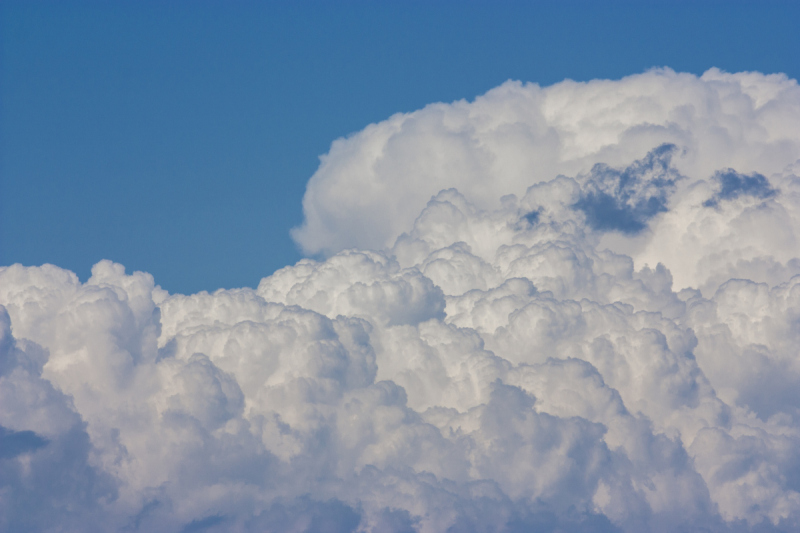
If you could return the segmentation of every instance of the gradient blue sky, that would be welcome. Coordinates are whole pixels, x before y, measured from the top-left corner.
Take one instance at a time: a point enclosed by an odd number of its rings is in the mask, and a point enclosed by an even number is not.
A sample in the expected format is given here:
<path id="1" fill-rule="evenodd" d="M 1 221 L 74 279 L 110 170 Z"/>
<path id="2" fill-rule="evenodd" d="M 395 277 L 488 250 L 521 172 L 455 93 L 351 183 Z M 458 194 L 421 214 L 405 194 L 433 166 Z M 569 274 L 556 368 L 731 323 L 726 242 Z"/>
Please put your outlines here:
<path id="1" fill-rule="evenodd" d="M 332 141 L 397 112 L 414 110 L 432 102 L 472 98 L 510 78 L 548 85 L 563 79 L 619 78 L 657 65 L 698 74 L 713 66 L 729 71 L 754 70 L 800 76 L 800 2 L 302 2 L 297 4 L 234 2 L 2 2 L 2 72 L 0 216 L 0 265 L 54 263 L 87 278 L 91 265 L 105 257 L 124 264 L 130 270 L 147 270 L 170 293 L 256 285 L 260 278 L 301 258 L 288 232 L 302 221 L 301 200 L 307 182 Z"/>

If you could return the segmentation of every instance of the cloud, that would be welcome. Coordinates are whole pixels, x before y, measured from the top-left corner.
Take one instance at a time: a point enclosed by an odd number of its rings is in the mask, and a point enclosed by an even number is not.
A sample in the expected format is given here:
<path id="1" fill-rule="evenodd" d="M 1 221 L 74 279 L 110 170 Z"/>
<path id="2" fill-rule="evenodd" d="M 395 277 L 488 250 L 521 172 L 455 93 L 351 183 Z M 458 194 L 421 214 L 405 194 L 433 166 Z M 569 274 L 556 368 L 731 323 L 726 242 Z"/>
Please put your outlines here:
<path id="1" fill-rule="evenodd" d="M 97 263 L 87 283 L 55 265 L 0 268 L 0 529 L 19 531 L 624 531 L 794 531 L 800 527 L 800 326 L 800 177 L 797 85 L 784 77 L 710 71 L 700 78 L 662 70 L 614 82 L 564 83 L 548 88 L 508 83 L 471 103 L 439 104 L 377 124 L 335 145 L 308 186 L 305 227 L 296 234 L 309 251 L 330 254 L 285 267 L 251 288 L 184 295 L 163 292 L 151 276 L 108 261 Z"/>
<path id="2" fill-rule="evenodd" d="M 376 249 L 391 247 L 397 237 L 411 225 L 430 197 L 443 189 L 455 188 L 480 209 L 497 208 L 502 195 L 522 195 L 530 185 L 550 181 L 559 174 L 570 176 L 589 173 L 597 163 L 620 169 L 659 146 L 667 143 L 677 147 L 675 169 L 683 175 L 702 180 L 721 169 L 732 168 L 745 175 L 754 172 L 769 176 L 800 158 L 800 89 L 796 81 L 779 74 L 765 75 L 756 72 L 729 74 L 713 68 L 699 77 L 662 68 L 617 80 L 565 81 L 548 87 L 509 81 L 470 102 L 436 103 L 411 113 L 399 114 L 333 143 L 307 187 L 303 203 L 305 221 L 292 234 L 305 253 L 329 255 L 347 248 Z M 639 203 L 640 215 L 659 209 L 659 196 L 651 207 Z M 591 201 L 602 220 L 604 196 Z M 635 217 L 625 226 L 636 232 L 641 222 Z"/>

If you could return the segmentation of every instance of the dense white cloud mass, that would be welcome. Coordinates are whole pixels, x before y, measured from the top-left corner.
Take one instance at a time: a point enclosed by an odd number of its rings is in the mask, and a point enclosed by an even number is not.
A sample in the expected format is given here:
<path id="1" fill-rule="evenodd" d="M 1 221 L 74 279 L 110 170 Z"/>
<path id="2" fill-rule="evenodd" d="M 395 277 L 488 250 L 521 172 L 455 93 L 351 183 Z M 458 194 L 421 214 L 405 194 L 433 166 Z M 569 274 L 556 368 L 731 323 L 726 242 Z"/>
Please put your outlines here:
<path id="1" fill-rule="evenodd" d="M 309 183 L 304 200 L 305 223 L 293 235 L 306 252 L 328 254 L 347 248 L 387 248 L 411 225 L 430 197 L 440 190 L 455 187 L 478 208 L 498 208 L 503 194 L 523 195 L 530 185 L 549 181 L 559 174 L 570 176 L 588 172 L 596 162 L 622 168 L 660 144 L 671 143 L 681 148 L 674 166 L 685 175 L 705 179 L 718 170 L 731 167 L 742 173 L 758 172 L 768 176 L 800 158 L 800 87 L 786 76 L 755 73 L 727 74 L 713 68 L 700 77 L 664 69 L 647 72 L 617 81 L 599 80 L 583 83 L 567 81 L 548 87 L 509 81 L 473 101 L 430 105 L 414 113 L 398 114 L 345 139 L 336 140 Z"/>
<path id="2" fill-rule="evenodd" d="M 800 88 L 786 77 L 710 72 L 701 77 L 656 71 L 618 81 L 568 82 L 545 88 L 508 83 L 471 103 L 439 104 L 374 125 L 334 146 L 308 187 L 305 225 L 296 235 L 308 251 L 330 254 L 324 261 L 304 260 L 263 279 L 257 288 L 170 296 L 149 275 L 106 261 L 96 264 L 87 283 L 53 265 L 0 267 L 0 531 L 471 531 L 797 531 L 800 520 Z M 340 249 L 357 244 L 372 250 Z"/>

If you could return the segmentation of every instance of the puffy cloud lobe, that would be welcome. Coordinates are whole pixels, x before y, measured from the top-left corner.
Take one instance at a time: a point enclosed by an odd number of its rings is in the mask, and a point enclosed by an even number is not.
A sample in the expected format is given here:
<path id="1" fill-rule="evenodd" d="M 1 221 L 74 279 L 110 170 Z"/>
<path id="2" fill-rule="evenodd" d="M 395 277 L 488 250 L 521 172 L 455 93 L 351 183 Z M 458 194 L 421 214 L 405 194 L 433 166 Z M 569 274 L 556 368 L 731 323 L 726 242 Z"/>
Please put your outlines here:
<path id="1" fill-rule="evenodd" d="M 58 391 L 51 382 L 41 377 L 42 366 L 47 359 L 46 350 L 30 341 L 16 340 L 11 333 L 9 313 L 0 305 L 0 496 L 0 529 L 7 531 L 46 531 L 59 527 L 66 530 L 103 531 L 93 519 L 94 513 L 102 512 L 102 503 L 117 496 L 114 481 L 107 473 L 91 464 L 92 447 L 82 419 L 74 410 L 69 397 Z"/>
<path id="2" fill-rule="evenodd" d="M 411 113 L 399 114 L 333 143 L 308 185 L 303 202 L 305 221 L 292 233 L 305 252 L 329 255 L 350 247 L 373 249 L 391 247 L 396 237 L 408 229 L 430 197 L 442 189 L 454 187 L 479 208 L 497 208 L 503 194 L 522 195 L 531 184 L 549 181 L 559 174 L 570 176 L 588 173 L 598 162 L 620 169 L 664 143 L 677 146 L 676 167 L 681 174 L 702 179 L 725 167 L 747 175 L 755 171 L 767 176 L 800 159 L 800 86 L 780 74 L 741 73 L 731 74 L 712 69 L 698 77 L 665 69 L 657 69 L 618 80 L 566 81 L 547 87 L 510 81 L 469 102 L 437 103 Z M 658 209 L 658 203 L 640 205 L 639 217 Z M 602 216 L 604 196 L 591 202 Z M 636 217 L 626 223 L 638 227 Z"/>
<path id="3" fill-rule="evenodd" d="M 800 362 L 800 258 L 797 253 L 800 167 L 783 164 L 796 155 L 796 84 L 776 75 L 706 73 L 702 78 L 658 71 L 616 82 L 565 83 L 546 89 L 508 84 L 469 104 L 440 105 L 388 120 L 336 145 L 309 186 L 309 198 L 325 191 L 363 204 L 327 219 L 342 241 L 315 234 L 332 252 L 372 231 L 380 250 L 340 250 L 324 260 L 305 259 L 262 280 L 257 287 L 188 295 L 166 294 L 149 275 L 106 261 L 96 264 L 87 283 L 52 265 L 0 267 L 0 528 L 17 531 L 424 531 L 792 531 L 800 527 Z M 408 203 L 382 212 L 373 225 L 361 223 L 393 195 Z M 419 184 L 437 187 L 409 219 Z M 420 175 L 397 182 L 407 170 L 393 158 L 403 155 Z M 347 197 L 346 180 L 362 180 L 363 196 Z M 485 180 L 489 168 L 499 179 Z"/>
<path id="4" fill-rule="evenodd" d="M 800 200 L 797 170 L 788 169 L 772 175 L 766 184 L 754 176 L 755 188 L 746 193 L 740 188 L 710 206 L 705 203 L 720 194 L 719 180 L 694 179 L 672 200 L 670 210 L 653 220 L 650 225 L 650 233 L 634 248 L 627 249 L 637 264 L 666 264 L 673 276 L 676 288 L 692 287 L 701 290 L 704 295 L 711 296 L 727 280 L 737 278 L 777 285 L 800 273 L 797 255 L 800 231 Z M 716 175 L 730 175 L 724 172 Z"/>
<path id="5" fill-rule="evenodd" d="M 267 300 L 301 306 L 325 314 L 335 316 L 339 314 L 370 317 L 390 325 L 413 323 L 436 317 L 443 318 L 444 302 L 441 291 L 415 269 L 401 270 L 397 262 L 383 255 L 370 252 L 347 251 L 321 264 L 306 259 L 292 268 L 285 268 L 259 283 L 258 294 Z M 320 290 L 327 286 L 332 290 Z"/>

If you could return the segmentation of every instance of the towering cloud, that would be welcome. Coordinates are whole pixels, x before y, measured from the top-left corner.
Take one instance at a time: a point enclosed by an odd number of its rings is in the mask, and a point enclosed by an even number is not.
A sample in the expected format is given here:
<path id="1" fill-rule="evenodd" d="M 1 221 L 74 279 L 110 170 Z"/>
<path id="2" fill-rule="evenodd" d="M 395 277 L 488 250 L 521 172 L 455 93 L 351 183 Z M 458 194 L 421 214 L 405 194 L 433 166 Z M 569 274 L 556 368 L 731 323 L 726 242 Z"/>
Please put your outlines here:
<path id="1" fill-rule="evenodd" d="M 247 288 L 188 295 L 167 295 L 149 275 L 106 261 L 96 264 L 87 283 L 54 266 L 0 268 L 0 527 L 10 531 L 728 531 L 795 531 L 800 523 L 800 87 L 783 76 L 711 71 L 699 78 L 664 69 L 617 81 L 565 82 L 546 88 L 509 82 L 470 103 L 436 104 L 373 126 L 334 144 L 309 184 L 304 204 L 307 222 L 294 233 L 301 245 L 320 260 L 304 259 Z"/>
<path id="2" fill-rule="evenodd" d="M 706 179 L 716 172 L 730 167 L 743 174 L 757 172 L 769 176 L 800 158 L 800 88 L 785 76 L 754 73 L 727 74 L 713 68 L 700 77 L 663 69 L 614 81 L 599 80 L 583 83 L 567 81 L 548 87 L 509 81 L 473 101 L 431 105 L 413 113 L 399 114 L 334 143 L 309 183 L 304 201 L 305 223 L 293 233 L 305 252 L 330 254 L 349 247 L 386 248 L 411 225 L 430 197 L 442 189 L 454 187 L 479 208 L 498 208 L 503 194 L 521 195 L 533 184 L 550 181 L 559 174 L 571 176 L 589 172 L 597 162 L 621 169 L 661 144 L 674 144 L 680 149 L 674 165 L 679 172 L 697 179 Z"/>

